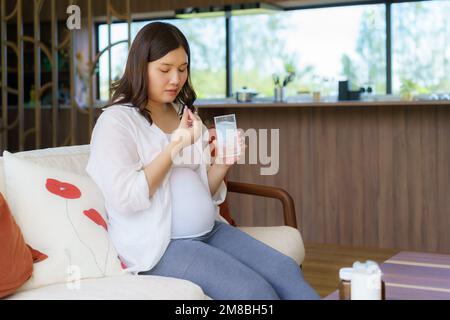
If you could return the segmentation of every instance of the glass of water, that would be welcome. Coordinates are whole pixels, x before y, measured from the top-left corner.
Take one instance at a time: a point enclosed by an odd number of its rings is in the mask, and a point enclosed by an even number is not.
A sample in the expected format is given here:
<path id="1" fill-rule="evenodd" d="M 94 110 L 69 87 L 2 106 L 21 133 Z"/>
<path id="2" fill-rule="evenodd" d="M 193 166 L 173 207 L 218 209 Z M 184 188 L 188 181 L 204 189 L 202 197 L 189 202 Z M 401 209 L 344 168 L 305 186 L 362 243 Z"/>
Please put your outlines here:
<path id="1" fill-rule="evenodd" d="M 229 115 L 218 116 L 214 117 L 215 126 L 216 130 L 217 140 L 218 155 L 225 158 L 230 157 L 236 156 L 240 154 L 240 146 L 238 142 L 238 134 L 235 114 L 227 114 Z"/>

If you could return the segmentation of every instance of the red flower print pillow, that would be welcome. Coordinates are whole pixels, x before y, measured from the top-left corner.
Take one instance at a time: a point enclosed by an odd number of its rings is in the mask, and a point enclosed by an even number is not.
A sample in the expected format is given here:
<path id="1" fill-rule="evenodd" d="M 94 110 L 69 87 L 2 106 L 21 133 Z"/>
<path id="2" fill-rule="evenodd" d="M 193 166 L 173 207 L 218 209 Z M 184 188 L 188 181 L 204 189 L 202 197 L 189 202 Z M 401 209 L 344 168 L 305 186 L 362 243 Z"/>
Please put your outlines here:
<path id="1" fill-rule="evenodd" d="M 50 167 L 42 166 L 15 156 L 5 150 L 4 155 L 5 181 L 7 198 L 12 213 L 23 234 L 27 243 L 37 250 L 44 252 L 49 257 L 34 266 L 34 271 L 31 278 L 20 290 L 34 288 L 55 283 L 67 283 L 69 289 L 75 289 L 79 287 L 81 279 L 120 275 L 124 273 L 123 268 L 108 234 L 108 226 L 103 197 L 95 183 L 88 177 Z"/>

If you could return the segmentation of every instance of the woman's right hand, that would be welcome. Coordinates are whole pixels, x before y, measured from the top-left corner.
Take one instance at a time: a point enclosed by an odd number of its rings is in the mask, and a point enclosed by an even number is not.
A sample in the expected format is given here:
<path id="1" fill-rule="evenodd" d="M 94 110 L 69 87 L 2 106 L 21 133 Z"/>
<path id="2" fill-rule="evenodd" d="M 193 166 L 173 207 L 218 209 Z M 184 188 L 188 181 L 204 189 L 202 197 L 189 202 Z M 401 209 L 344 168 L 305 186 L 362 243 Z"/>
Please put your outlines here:
<path id="1" fill-rule="evenodd" d="M 183 112 L 183 114 L 178 127 L 172 134 L 171 138 L 171 142 L 174 142 L 182 148 L 190 145 L 196 142 L 201 135 L 202 129 L 202 122 L 199 116 L 195 115 L 192 111 L 185 106 Z"/>

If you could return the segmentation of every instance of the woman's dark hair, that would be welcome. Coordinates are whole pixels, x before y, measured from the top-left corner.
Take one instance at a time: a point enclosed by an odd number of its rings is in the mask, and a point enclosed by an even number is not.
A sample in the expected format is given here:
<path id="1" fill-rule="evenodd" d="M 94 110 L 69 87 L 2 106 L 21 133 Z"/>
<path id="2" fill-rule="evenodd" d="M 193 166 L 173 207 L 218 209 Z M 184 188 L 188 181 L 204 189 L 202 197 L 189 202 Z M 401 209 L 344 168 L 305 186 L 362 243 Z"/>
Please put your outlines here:
<path id="1" fill-rule="evenodd" d="M 111 100 L 106 106 L 107 107 L 118 104 L 123 104 L 137 108 L 140 112 L 151 124 L 153 123 L 150 112 L 146 107 L 148 102 L 148 63 L 160 59 L 168 53 L 181 47 L 185 50 L 188 57 L 188 78 L 176 98 L 174 102 L 180 104 L 180 108 L 177 113 L 181 116 L 183 104 L 194 112 L 193 104 L 196 99 L 195 91 L 193 90 L 190 78 L 190 49 L 186 38 L 178 28 L 171 24 L 160 22 L 154 22 L 146 25 L 138 32 L 130 48 L 124 73 L 120 80 L 112 84 L 111 89 L 113 93 Z"/>

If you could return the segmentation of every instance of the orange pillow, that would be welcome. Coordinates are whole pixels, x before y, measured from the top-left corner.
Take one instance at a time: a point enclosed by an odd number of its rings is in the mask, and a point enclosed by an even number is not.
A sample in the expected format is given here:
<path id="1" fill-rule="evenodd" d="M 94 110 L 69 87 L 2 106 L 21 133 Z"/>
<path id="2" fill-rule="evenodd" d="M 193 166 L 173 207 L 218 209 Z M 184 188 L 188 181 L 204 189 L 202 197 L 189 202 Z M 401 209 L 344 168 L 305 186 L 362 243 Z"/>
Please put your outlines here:
<path id="1" fill-rule="evenodd" d="M 229 207 L 227 200 L 227 196 L 222 204 L 218 205 L 220 209 L 219 214 L 224 218 L 232 225 L 236 227 L 237 226 L 231 215 Z M 209 133 L 210 137 L 209 141 L 211 152 L 211 157 L 215 157 L 215 151 L 214 146 L 212 143 L 216 138 L 216 131 L 214 127 L 214 126 L 209 129 Z M 227 182 L 227 178 L 225 175 L 224 180 L 224 181 L 228 188 Z"/>
<path id="2" fill-rule="evenodd" d="M 20 229 L 12 216 L 8 204 L 0 192 L 0 299 L 12 294 L 28 280 L 32 274 L 33 270 L 33 262 L 43 261 L 47 256 L 33 249 L 26 244 Z"/>
<path id="3" fill-rule="evenodd" d="M 0 254 L 0 298 L 7 296 L 13 293 L 29 279 L 33 270 L 33 258 L 31 253 L 24 240 L 23 236 L 10 211 L 7 203 L 2 194 L 0 194 L 0 241 L 1 245 Z"/>
<path id="4" fill-rule="evenodd" d="M 48 256 L 44 254 L 39 251 L 32 248 L 31 246 L 27 245 L 27 246 L 30 251 L 32 255 L 33 261 L 33 263 L 36 263 L 44 260 L 49 257 Z"/>

